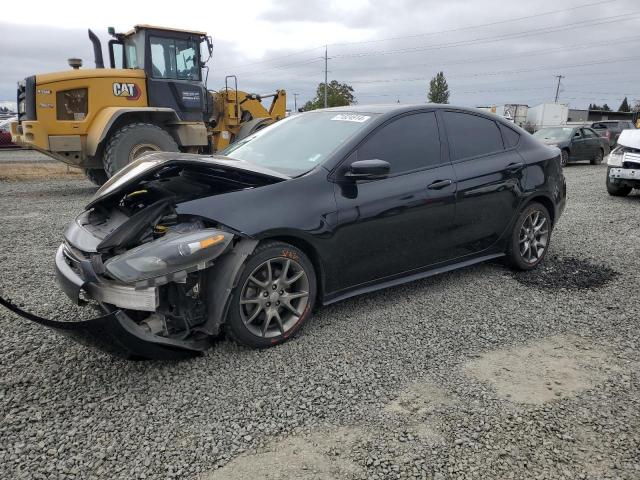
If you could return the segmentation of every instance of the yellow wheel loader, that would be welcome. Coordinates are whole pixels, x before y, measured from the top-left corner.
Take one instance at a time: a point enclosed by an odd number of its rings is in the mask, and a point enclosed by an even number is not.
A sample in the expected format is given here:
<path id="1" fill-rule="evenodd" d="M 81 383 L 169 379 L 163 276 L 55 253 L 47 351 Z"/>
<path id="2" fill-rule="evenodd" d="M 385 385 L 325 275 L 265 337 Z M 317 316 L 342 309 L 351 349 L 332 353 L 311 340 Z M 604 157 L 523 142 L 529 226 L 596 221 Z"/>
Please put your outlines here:
<path id="1" fill-rule="evenodd" d="M 118 170 L 137 157 L 149 151 L 175 151 L 213 153 L 267 125 L 285 117 L 287 96 L 283 89 L 264 96 L 238 91 L 236 76 L 226 76 L 224 90 L 207 92 L 202 76 L 213 50 L 211 39 L 205 32 L 179 30 L 147 25 L 138 25 L 126 33 L 115 33 L 113 28 L 108 29 L 112 37 L 108 44 L 110 68 L 105 68 L 100 39 L 89 29 L 89 37 L 94 47 L 95 69 L 82 69 L 81 59 L 69 59 L 70 71 L 29 76 L 18 84 L 18 120 L 10 126 L 15 143 L 33 148 L 70 165 L 82 168 L 90 179 L 99 186 Z M 262 100 L 271 97 L 269 109 L 263 107 Z"/>

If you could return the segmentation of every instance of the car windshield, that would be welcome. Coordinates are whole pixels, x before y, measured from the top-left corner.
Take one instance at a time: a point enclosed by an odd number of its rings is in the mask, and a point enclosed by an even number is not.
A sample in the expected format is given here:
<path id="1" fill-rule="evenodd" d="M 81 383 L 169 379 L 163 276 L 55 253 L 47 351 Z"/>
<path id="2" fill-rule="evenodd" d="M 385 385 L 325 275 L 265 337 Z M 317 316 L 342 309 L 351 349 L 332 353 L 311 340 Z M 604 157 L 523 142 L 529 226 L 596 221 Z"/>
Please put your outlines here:
<path id="1" fill-rule="evenodd" d="M 554 128 L 544 128 L 537 131 L 533 134 L 536 137 L 548 140 L 564 140 L 569 138 L 573 129 L 569 127 L 558 127 Z"/>
<path id="2" fill-rule="evenodd" d="M 320 111 L 293 115 L 275 123 L 226 148 L 220 154 L 236 159 L 244 160 L 289 176 L 298 176 L 312 169 L 326 160 L 328 156 L 348 139 L 371 122 L 374 114 L 367 114 L 331 111 Z"/>

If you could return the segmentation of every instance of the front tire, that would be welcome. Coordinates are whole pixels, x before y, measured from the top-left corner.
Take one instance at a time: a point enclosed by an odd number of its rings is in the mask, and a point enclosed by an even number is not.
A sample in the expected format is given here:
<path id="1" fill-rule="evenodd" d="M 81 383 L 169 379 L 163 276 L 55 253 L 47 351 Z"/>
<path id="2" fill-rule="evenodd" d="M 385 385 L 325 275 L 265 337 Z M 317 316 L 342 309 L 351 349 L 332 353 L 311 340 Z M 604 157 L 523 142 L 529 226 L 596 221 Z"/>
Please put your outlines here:
<path id="1" fill-rule="evenodd" d="M 550 243 L 552 227 L 550 215 L 545 206 L 536 202 L 534 202 L 526 206 L 515 223 L 507 252 L 507 260 L 511 267 L 517 270 L 530 270 L 536 267 L 545 257 Z"/>
<path id="2" fill-rule="evenodd" d="M 226 330 L 231 337 L 240 344 L 254 348 L 265 348 L 282 343 L 296 333 L 310 316 L 316 297 L 316 279 L 313 264 L 302 250 L 283 242 L 272 241 L 260 244 L 246 262 L 232 297 L 232 301 L 227 318 Z"/>
<path id="3" fill-rule="evenodd" d="M 84 171 L 85 175 L 91 182 L 97 186 L 102 186 L 109 178 L 106 173 L 104 169 L 85 169 Z"/>
<path id="4" fill-rule="evenodd" d="M 627 186 L 617 185 L 615 183 L 611 182 L 609 174 L 610 168 L 608 168 L 607 171 L 606 184 L 607 192 L 612 196 L 620 197 L 624 197 L 628 195 L 632 191 L 632 187 Z"/>
<path id="5" fill-rule="evenodd" d="M 594 158 L 590 161 L 591 165 L 598 165 L 602 163 L 604 157 L 604 153 L 603 149 L 600 149 L 596 154 Z"/>
<path id="6" fill-rule="evenodd" d="M 179 149 L 177 144 L 173 138 L 168 132 L 156 125 L 148 123 L 133 123 L 124 126 L 117 130 L 111 137 L 107 143 L 103 159 L 104 168 L 109 177 L 113 176 L 116 172 L 137 158 L 149 152 L 157 151 L 178 152 Z"/>
<path id="7" fill-rule="evenodd" d="M 569 151 L 565 149 L 561 150 L 561 155 L 560 162 L 562 167 L 564 167 L 567 165 L 569 158 Z"/>

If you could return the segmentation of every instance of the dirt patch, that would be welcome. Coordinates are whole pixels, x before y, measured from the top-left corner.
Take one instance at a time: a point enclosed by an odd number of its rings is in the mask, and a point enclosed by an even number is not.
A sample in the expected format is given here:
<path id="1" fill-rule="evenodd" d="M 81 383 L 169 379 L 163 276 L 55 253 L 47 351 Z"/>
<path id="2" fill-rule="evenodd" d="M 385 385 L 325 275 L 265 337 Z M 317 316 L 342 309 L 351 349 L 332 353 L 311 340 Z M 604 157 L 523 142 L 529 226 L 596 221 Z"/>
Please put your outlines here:
<path id="1" fill-rule="evenodd" d="M 432 382 L 428 380 L 423 380 L 412 383 L 403 390 L 397 398 L 388 404 L 385 408 L 386 412 L 407 415 L 419 416 L 432 412 L 438 408 L 453 403 L 443 390 Z"/>
<path id="2" fill-rule="evenodd" d="M 466 364 L 465 369 L 479 380 L 492 384 L 500 397 L 506 399 L 522 403 L 539 404 L 577 394 L 600 383 L 617 369 L 606 350 L 592 345 L 580 338 L 569 336 L 557 336 L 523 346 L 490 352 Z"/>
<path id="3" fill-rule="evenodd" d="M 307 437 L 292 437 L 275 443 L 259 451 L 239 456 L 222 468 L 201 476 L 201 480 L 243 480 L 247 479 L 274 480 L 298 479 L 303 480 L 338 480 L 362 477 L 363 468 L 348 459 L 348 453 L 355 443 L 365 440 L 362 432 L 355 428 L 339 428 L 317 433 Z"/>
<path id="4" fill-rule="evenodd" d="M 555 257 L 549 257 L 535 269 L 527 272 L 517 272 L 513 274 L 516 280 L 525 285 L 549 290 L 568 289 L 575 290 L 599 288 L 617 276 L 617 272 L 604 265 L 594 264 L 588 261 L 570 257 L 561 258 Z"/>
<path id="5" fill-rule="evenodd" d="M 385 407 L 385 412 L 396 416 L 399 423 L 403 425 L 407 432 L 429 444 L 444 443 L 444 439 L 437 424 L 437 419 L 432 417 L 426 418 L 441 408 L 455 403 L 441 388 L 429 380 L 424 379 L 410 384 L 400 392 L 399 396 Z"/>
<path id="6" fill-rule="evenodd" d="M 78 168 L 68 166 L 59 162 L 39 162 L 35 163 L 19 162 L 14 163 L 0 163 L 0 180 L 5 181 L 37 180 L 46 179 L 67 179 L 84 178 L 84 172 Z"/>

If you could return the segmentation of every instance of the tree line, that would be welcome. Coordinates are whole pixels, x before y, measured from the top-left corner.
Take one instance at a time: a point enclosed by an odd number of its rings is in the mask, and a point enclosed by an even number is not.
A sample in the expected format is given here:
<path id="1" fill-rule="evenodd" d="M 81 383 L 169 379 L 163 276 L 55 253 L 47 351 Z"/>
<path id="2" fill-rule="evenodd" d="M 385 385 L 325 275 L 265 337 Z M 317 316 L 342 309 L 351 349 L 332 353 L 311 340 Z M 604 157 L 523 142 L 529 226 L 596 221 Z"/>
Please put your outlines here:
<path id="1" fill-rule="evenodd" d="M 352 105 L 357 103 L 352 86 L 345 83 L 341 83 L 336 80 L 332 80 L 326 87 L 327 93 L 327 107 L 335 107 Z M 427 96 L 428 103 L 448 104 L 450 95 L 449 87 L 443 72 L 439 71 L 430 81 Z M 324 108 L 325 88 L 325 83 L 320 83 L 317 88 L 315 97 L 304 104 L 300 111 L 306 111 Z M 640 112 L 640 101 L 635 102 L 633 107 L 630 106 L 626 96 L 617 111 L 622 112 Z M 613 111 L 607 104 L 599 105 L 595 103 L 589 103 L 589 110 Z"/>

